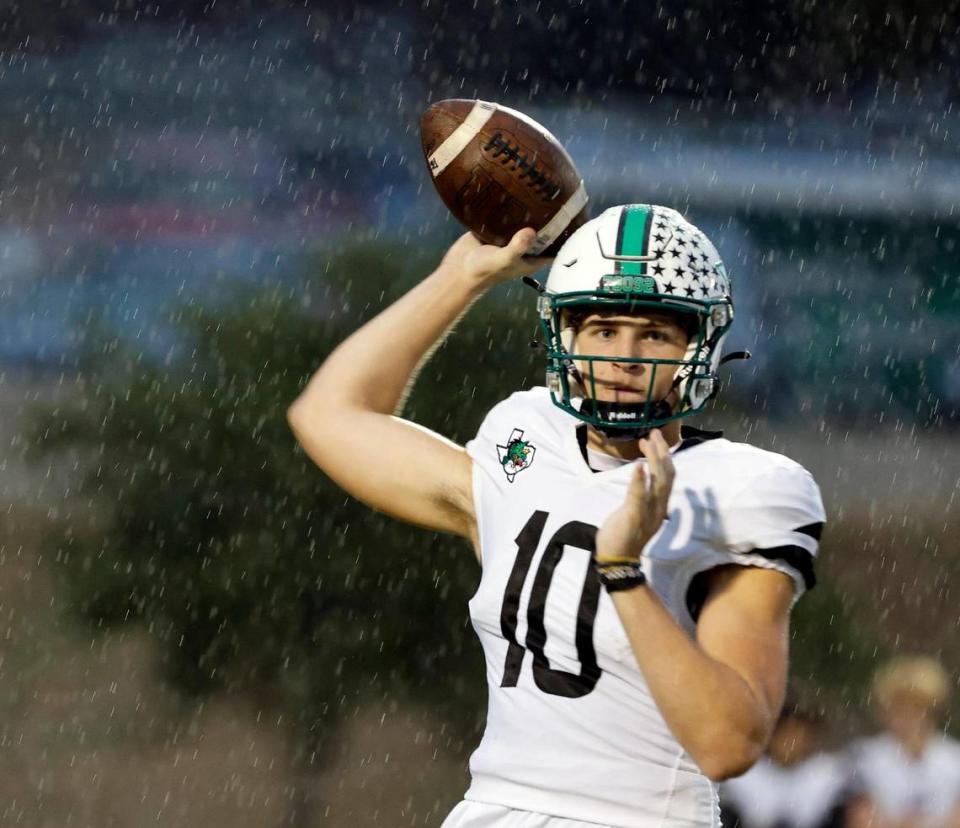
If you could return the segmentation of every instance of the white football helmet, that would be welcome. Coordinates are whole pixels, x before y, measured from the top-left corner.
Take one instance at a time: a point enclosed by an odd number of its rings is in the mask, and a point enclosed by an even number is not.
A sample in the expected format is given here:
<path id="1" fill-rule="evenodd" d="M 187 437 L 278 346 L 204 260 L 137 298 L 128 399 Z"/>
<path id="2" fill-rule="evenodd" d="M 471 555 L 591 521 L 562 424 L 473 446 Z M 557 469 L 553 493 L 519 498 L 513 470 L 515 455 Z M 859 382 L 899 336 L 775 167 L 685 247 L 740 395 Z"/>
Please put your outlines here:
<path id="1" fill-rule="evenodd" d="M 635 204 L 613 207 L 578 228 L 562 246 L 552 266 L 539 300 L 540 321 L 547 348 L 547 384 L 555 404 L 612 437 L 631 438 L 644 435 L 650 428 L 699 412 L 719 389 L 718 369 L 721 359 L 721 346 L 734 317 L 728 276 L 717 251 L 706 235 L 671 208 L 655 205 Z M 608 308 L 628 312 L 650 307 L 689 316 L 693 333 L 683 358 L 674 360 L 574 355 L 576 311 L 598 311 Z M 597 360 L 650 365 L 650 391 L 657 371 L 673 371 L 676 403 L 648 398 L 640 403 L 596 402 L 592 367 Z"/>

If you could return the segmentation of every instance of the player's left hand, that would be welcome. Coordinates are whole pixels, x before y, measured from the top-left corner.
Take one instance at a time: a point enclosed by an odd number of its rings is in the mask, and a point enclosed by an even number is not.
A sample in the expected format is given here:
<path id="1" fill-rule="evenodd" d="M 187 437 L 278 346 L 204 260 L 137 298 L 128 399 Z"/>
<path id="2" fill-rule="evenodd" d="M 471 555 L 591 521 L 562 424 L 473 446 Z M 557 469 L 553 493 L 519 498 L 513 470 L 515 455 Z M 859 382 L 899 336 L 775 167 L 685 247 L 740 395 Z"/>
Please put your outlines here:
<path id="1" fill-rule="evenodd" d="M 609 515 L 597 532 L 596 539 L 596 560 L 601 561 L 615 559 L 639 560 L 643 549 L 659 530 L 667 514 L 668 503 L 675 475 L 675 471 L 668 445 L 659 430 L 653 430 L 648 437 L 640 440 L 638 445 L 647 462 L 635 464 L 626 497 L 622 505 Z"/>

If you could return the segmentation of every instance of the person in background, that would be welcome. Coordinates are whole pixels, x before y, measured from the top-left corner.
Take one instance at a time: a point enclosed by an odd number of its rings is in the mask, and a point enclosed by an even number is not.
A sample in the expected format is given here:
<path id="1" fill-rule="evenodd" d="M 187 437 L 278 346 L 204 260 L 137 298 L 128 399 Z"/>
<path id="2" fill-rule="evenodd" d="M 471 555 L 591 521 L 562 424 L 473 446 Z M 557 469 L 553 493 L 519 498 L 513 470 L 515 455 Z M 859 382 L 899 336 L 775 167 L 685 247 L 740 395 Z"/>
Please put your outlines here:
<path id="1" fill-rule="evenodd" d="M 858 795 L 856 804 L 851 809 L 848 825 L 856 828 L 960 828 L 960 743 L 946 736 L 939 724 L 941 710 L 949 697 L 951 681 L 938 660 L 925 656 L 899 656 L 878 668 L 873 681 L 873 699 L 884 729 L 880 734 L 855 743 L 850 750 L 854 789 Z"/>
<path id="2" fill-rule="evenodd" d="M 723 809 L 723 825 L 729 828 L 840 828 L 844 825 L 844 808 L 848 791 L 846 765 L 839 756 L 817 751 L 820 721 L 817 716 L 789 701 L 785 706 L 776 726 L 766 753 L 747 773 L 722 783 L 720 792 Z"/>

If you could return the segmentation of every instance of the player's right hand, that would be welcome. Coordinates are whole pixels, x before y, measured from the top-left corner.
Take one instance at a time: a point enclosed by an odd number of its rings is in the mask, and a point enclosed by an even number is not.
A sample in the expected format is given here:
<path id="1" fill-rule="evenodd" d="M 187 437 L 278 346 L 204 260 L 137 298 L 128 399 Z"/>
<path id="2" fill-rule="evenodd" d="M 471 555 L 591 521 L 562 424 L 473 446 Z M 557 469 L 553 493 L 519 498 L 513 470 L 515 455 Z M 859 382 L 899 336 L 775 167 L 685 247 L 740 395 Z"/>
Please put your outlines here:
<path id="1" fill-rule="evenodd" d="M 675 475 L 675 470 L 669 451 L 669 447 L 659 430 L 654 429 L 649 437 L 639 440 L 639 447 L 647 461 L 646 465 L 637 461 L 623 504 L 608 516 L 596 533 L 596 561 L 629 559 L 639 560 L 643 549 L 659 530 L 667 515 L 668 503 Z"/>
<path id="2" fill-rule="evenodd" d="M 505 247 L 484 244 L 469 231 L 463 234 L 449 249 L 441 262 L 440 269 L 465 279 L 477 290 L 484 290 L 499 283 L 529 275 L 552 262 L 552 257 L 525 257 L 536 236 L 536 231 L 531 228 L 526 228 L 517 232 Z"/>

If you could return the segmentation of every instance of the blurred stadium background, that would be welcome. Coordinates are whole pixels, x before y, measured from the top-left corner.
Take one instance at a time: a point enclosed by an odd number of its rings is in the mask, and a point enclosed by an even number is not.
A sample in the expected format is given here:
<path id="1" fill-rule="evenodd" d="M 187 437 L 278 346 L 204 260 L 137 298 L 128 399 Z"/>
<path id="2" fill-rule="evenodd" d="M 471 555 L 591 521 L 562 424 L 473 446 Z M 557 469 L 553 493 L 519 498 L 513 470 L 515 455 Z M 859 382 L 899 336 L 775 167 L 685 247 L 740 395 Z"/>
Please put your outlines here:
<path id="1" fill-rule="evenodd" d="M 3 4 L 0 21 L 0 484 L 4 507 L 0 523 L 0 823 L 23 825 L 437 825 L 465 788 L 465 760 L 483 724 L 483 667 L 464 608 L 478 572 L 462 545 L 377 519 L 335 490 L 296 451 L 283 415 L 304 379 L 343 335 L 426 273 L 458 231 L 432 190 L 418 146 L 418 117 L 429 102 L 453 96 L 497 100 L 532 114 L 564 142 L 586 179 L 595 212 L 612 203 L 647 200 L 678 207 L 714 238 L 733 277 L 739 327 L 729 346 L 750 348 L 756 358 L 732 371 L 722 400 L 703 421 L 798 458 L 817 475 L 830 513 L 816 590 L 798 606 L 793 664 L 794 692 L 828 718 L 835 743 L 872 727 L 867 678 L 880 657 L 898 652 L 931 652 L 957 676 L 960 629 L 956 607 L 960 399 L 960 226 L 960 63 L 956 4 L 701 2 L 362 0 L 358 3 L 65 1 Z M 423 374 L 409 413 L 454 438 L 467 440 L 488 406 L 513 388 L 538 382 L 542 365 L 526 345 L 535 324 L 531 299 L 513 286 L 484 299 Z"/>

